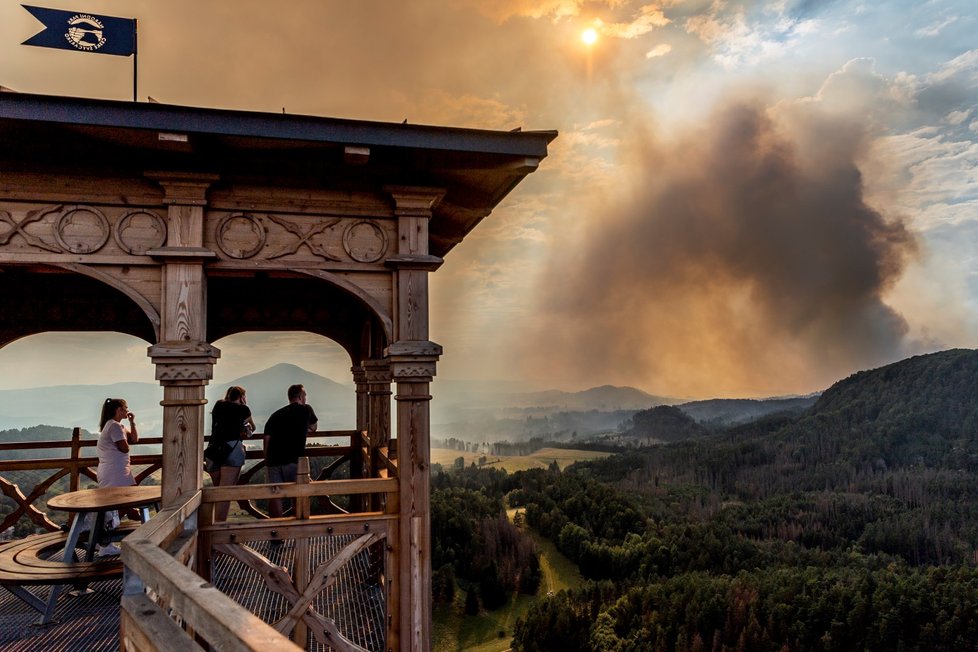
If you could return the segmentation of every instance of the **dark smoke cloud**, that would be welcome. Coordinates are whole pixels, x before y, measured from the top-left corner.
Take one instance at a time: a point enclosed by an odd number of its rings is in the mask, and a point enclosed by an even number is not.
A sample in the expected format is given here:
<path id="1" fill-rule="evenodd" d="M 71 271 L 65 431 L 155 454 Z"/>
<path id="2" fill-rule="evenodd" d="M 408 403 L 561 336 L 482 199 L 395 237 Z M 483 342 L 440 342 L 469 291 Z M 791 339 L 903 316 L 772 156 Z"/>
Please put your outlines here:
<path id="1" fill-rule="evenodd" d="M 719 108 L 704 128 L 667 144 L 646 142 L 638 149 L 643 178 L 633 199 L 592 218 L 594 225 L 579 250 L 567 250 L 553 269 L 544 292 L 549 318 L 544 342 L 563 349 L 571 367 L 556 371 L 633 383 L 667 395 L 763 395 L 818 390 L 855 370 L 893 361 L 906 353 L 906 321 L 882 300 L 916 249 L 915 239 L 901 222 L 886 219 L 863 201 L 861 176 L 856 163 L 866 138 L 860 125 L 801 105 L 784 109 L 792 114 L 787 120 L 757 103 L 743 102 Z M 553 352 L 537 349 L 532 359 L 543 365 Z"/>

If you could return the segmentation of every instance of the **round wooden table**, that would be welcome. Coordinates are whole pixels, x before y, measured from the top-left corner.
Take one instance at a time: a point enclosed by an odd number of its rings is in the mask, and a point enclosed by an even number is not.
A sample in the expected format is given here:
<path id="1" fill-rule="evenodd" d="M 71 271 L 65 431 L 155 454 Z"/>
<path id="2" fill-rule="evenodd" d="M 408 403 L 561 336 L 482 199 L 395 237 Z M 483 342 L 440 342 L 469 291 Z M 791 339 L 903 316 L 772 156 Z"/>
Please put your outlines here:
<path id="1" fill-rule="evenodd" d="M 95 513 L 95 517 L 87 548 L 86 560 L 91 561 L 94 557 L 96 542 L 109 533 L 104 526 L 105 512 L 135 508 L 140 509 L 144 521 L 149 519 L 149 506 L 158 504 L 161 499 L 161 486 L 136 485 L 125 487 L 105 487 L 69 492 L 54 497 L 47 501 L 48 508 L 75 514 L 65 546 L 63 559 L 67 562 L 76 560 L 75 548 L 86 523 L 88 514 Z"/>
<path id="2" fill-rule="evenodd" d="M 126 487 L 105 487 L 69 492 L 51 498 L 47 503 L 49 508 L 72 513 L 84 513 L 125 509 L 132 508 L 144 508 L 161 501 L 161 487 L 149 485 L 137 485 Z"/>

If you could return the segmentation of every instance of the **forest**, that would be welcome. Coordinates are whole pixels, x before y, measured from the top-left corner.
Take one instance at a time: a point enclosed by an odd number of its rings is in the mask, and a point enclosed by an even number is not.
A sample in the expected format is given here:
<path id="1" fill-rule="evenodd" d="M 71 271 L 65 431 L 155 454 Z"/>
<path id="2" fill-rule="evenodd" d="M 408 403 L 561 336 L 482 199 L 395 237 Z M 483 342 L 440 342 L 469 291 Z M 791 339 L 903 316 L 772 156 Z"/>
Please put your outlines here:
<path id="1" fill-rule="evenodd" d="M 514 651 L 867 650 L 974 650 L 978 644 L 978 445 L 978 352 L 955 350 L 910 359 L 839 381 L 803 413 L 774 415 L 697 438 L 627 450 L 606 459 L 511 474 L 472 467 L 433 475 L 433 534 L 443 587 L 450 567 L 458 586 L 478 595 L 484 609 L 495 604 L 482 598 L 479 572 L 494 571 L 494 582 L 521 591 L 520 578 L 533 571 L 532 552 L 525 553 L 526 565 L 493 563 L 484 553 L 491 538 L 472 524 L 497 518 L 505 505 L 525 511 L 525 523 L 555 543 L 589 581 L 583 588 L 540 598 L 514 629 Z M 471 519 L 467 528 L 453 521 Z"/>

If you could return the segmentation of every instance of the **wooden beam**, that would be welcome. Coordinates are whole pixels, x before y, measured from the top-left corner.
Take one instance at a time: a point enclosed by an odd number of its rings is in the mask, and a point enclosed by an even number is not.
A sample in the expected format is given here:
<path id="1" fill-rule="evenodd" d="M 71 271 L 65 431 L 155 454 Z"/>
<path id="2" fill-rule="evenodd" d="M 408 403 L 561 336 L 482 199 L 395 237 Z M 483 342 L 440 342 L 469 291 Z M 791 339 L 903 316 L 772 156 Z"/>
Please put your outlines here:
<path id="1" fill-rule="evenodd" d="M 234 485 L 203 488 L 203 503 L 208 503 L 243 500 L 266 500 L 270 498 L 302 498 L 320 496 L 383 493 L 397 492 L 398 488 L 397 479 L 374 479 L 312 481 L 306 484 L 287 483 L 279 484 L 262 484 Z"/>
<path id="2" fill-rule="evenodd" d="M 146 586 L 160 596 L 161 600 L 189 626 L 209 643 L 213 649 L 258 652 L 301 649 L 270 626 L 209 583 L 204 583 L 198 575 L 146 539 L 123 543 L 123 560 L 127 568 L 136 573 Z"/>
<path id="3" fill-rule="evenodd" d="M 124 595 L 121 601 L 120 624 L 120 648 L 125 651 L 154 652 L 179 652 L 203 650 L 193 639 L 154 602 L 146 594 Z"/>

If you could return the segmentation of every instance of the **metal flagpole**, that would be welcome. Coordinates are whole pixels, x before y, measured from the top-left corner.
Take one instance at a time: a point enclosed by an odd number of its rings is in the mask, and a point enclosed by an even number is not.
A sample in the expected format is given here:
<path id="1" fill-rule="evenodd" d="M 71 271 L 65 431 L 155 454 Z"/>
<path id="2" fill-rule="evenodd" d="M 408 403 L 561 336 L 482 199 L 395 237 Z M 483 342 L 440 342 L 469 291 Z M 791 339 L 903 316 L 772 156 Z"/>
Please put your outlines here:
<path id="1" fill-rule="evenodd" d="M 133 19 L 133 58 L 134 62 L 133 69 L 133 101 L 137 103 L 137 80 L 138 58 L 138 24 L 136 19 Z"/>

